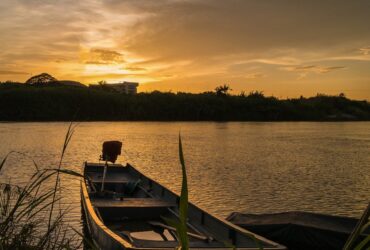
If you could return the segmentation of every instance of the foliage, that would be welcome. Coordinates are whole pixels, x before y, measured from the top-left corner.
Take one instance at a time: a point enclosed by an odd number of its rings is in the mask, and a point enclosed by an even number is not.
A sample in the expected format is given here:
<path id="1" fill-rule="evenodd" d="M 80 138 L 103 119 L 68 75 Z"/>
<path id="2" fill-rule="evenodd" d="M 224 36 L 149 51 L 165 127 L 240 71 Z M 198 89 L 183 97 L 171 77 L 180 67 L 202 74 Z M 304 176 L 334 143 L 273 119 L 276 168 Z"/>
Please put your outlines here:
<path id="1" fill-rule="evenodd" d="M 343 250 L 365 250 L 365 249 L 369 250 L 370 248 L 370 233 L 365 233 L 370 231 L 370 203 L 369 201 L 368 205 L 359 221 L 343 248 Z M 362 236 L 364 236 L 362 240 L 361 239 Z"/>
<path id="2" fill-rule="evenodd" d="M 129 95 L 91 88 L 80 88 L 69 86 L 45 86 L 39 87 L 30 85 L 10 84 L 0 84 L 0 121 L 69 121 L 73 119 L 81 121 L 111 121 L 142 120 L 148 121 L 152 120 L 163 121 L 318 121 L 353 120 L 370 120 L 370 102 L 351 100 L 343 96 L 318 95 L 310 98 L 282 99 L 280 100 L 274 97 L 264 96 L 262 92 L 257 91 L 242 95 L 228 95 L 223 99 L 214 92 L 207 92 L 198 94 L 184 93 L 167 93 L 156 91 L 149 93 L 139 93 L 135 95 Z M 76 110 L 79 110 L 78 114 L 75 118 Z"/>
<path id="3" fill-rule="evenodd" d="M 56 201 L 56 195 L 58 187 L 59 185 L 60 187 L 60 176 L 62 163 L 66 150 L 74 132 L 74 129 L 72 121 L 69 126 L 67 131 L 62 149 L 62 150 L 58 167 L 56 170 L 56 177 L 54 187 L 53 194 L 50 211 L 49 213 L 48 226 L 48 230 L 50 230 L 52 217 L 54 210 L 54 205 Z M 72 172 L 74 171 L 69 171 L 71 175 L 77 175 Z M 69 173 L 67 172 L 63 171 L 65 172 L 63 173 Z"/>
<path id="4" fill-rule="evenodd" d="M 219 86 L 215 88 L 215 92 L 217 96 L 225 96 L 229 93 L 228 92 L 232 90 L 229 85 L 225 84 L 220 86 Z"/>
<path id="5" fill-rule="evenodd" d="M 188 249 L 189 245 L 189 241 L 187 233 L 188 203 L 188 193 L 187 176 L 184 157 L 183 154 L 181 137 L 179 134 L 179 157 L 182 169 L 182 185 L 180 198 L 179 211 L 179 216 L 180 222 L 177 228 L 178 228 L 178 234 L 181 240 L 181 245 L 182 249 Z"/>
<path id="6" fill-rule="evenodd" d="M 57 80 L 57 79 L 47 73 L 44 73 L 37 75 L 30 78 L 25 82 L 25 84 L 36 85 L 46 84 L 54 82 L 58 81 Z"/>
<path id="7" fill-rule="evenodd" d="M 54 190 L 47 189 L 45 183 L 47 182 L 59 172 L 54 169 L 47 169 L 43 170 L 39 170 L 33 175 L 25 186 L 21 187 L 7 183 L 0 183 L 0 249 L 78 249 L 82 242 L 74 235 L 68 235 L 68 227 L 62 222 L 66 211 L 61 211 L 50 219 L 50 225 L 45 229 L 45 218 L 46 212 L 50 209 L 51 205 L 59 201 L 59 198 L 53 200 L 51 199 L 54 194 Z M 1 166 L 5 165 L 6 157 L 2 162 Z"/>
<path id="8" fill-rule="evenodd" d="M 53 213 L 55 204 L 60 201 L 60 197 L 55 196 L 60 189 L 60 182 L 59 175 L 62 174 L 83 178 L 82 175 L 71 170 L 61 168 L 63 158 L 74 129 L 71 124 L 68 129 L 63 147 L 59 164 L 57 168 L 49 168 L 41 170 L 34 161 L 35 172 L 27 183 L 23 186 L 12 185 L 8 183 L 0 183 L 0 249 L 13 249 L 17 250 L 26 249 L 34 250 L 43 249 L 80 249 L 82 242 L 79 233 L 75 234 L 71 234 L 70 228 L 64 224 L 63 219 L 68 210 L 59 209 L 58 213 Z M 9 152 L 0 162 L 0 172 L 4 167 L 9 155 L 18 152 Z M 49 183 L 56 176 L 54 188 L 50 189 L 46 183 Z M 45 223 L 48 216 L 48 224 L 46 228 Z"/>
<path id="9" fill-rule="evenodd" d="M 180 162 L 182 169 L 182 184 L 179 205 L 179 216 L 178 220 L 176 220 L 171 218 L 163 217 L 167 224 L 177 229 L 176 230 L 177 236 L 179 240 L 179 245 L 177 249 L 181 249 L 185 250 L 189 249 L 189 242 L 187 230 L 188 208 L 188 193 L 187 176 L 185 164 L 182 147 L 181 137 L 179 134 L 179 156 Z"/>

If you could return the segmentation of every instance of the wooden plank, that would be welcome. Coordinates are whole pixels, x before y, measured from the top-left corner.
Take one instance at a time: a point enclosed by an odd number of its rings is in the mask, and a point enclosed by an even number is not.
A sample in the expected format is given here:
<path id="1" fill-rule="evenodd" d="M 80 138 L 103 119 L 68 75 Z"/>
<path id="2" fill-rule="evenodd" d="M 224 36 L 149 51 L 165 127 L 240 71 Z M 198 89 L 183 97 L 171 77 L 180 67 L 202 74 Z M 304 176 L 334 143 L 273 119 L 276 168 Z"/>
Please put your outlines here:
<path id="1" fill-rule="evenodd" d="M 123 198 L 123 201 L 119 200 L 101 199 L 94 199 L 92 200 L 93 206 L 99 208 L 120 207 L 124 208 L 125 207 L 141 207 L 139 208 L 148 207 L 171 207 L 176 206 L 176 204 L 171 202 L 166 201 L 161 199 L 151 198 Z"/>
<path id="2" fill-rule="evenodd" d="M 105 163 L 86 163 L 86 166 L 88 167 L 92 166 L 90 167 L 104 167 L 105 165 Z M 121 164 L 116 164 L 108 163 L 108 167 L 117 167 L 121 168 L 122 166 L 122 168 L 125 167 Z"/>
<path id="3" fill-rule="evenodd" d="M 121 174 L 119 175 L 115 174 L 111 174 L 108 172 L 106 176 L 105 183 L 122 183 L 133 182 L 137 180 L 131 176 L 127 174 Z M 103 175 L 102 173 L 94 174 L 89 173 L 90 180 L 94 183 L 101 183 L 102 181 Z"/>
<path id="4" fill-rule="evenodd" d="M 82 202 L 86 217 L 88 223 L 87 224 L 89 228 L 90 232 L 93 237 L 93 241 L 97 241 L 100 243 L 97 245 L 102 245 L 106 248 L 111 249 L 132 249 L 133 245 L 112 231 L 104 225 L 103 221 L 100 220 L 96 214 L 94 209 L 91 203 L 91 200 L 88 193 L 85 182 L 81 181 L 81 187 L 82 191 L 81 194 L 82 198 Z"/>

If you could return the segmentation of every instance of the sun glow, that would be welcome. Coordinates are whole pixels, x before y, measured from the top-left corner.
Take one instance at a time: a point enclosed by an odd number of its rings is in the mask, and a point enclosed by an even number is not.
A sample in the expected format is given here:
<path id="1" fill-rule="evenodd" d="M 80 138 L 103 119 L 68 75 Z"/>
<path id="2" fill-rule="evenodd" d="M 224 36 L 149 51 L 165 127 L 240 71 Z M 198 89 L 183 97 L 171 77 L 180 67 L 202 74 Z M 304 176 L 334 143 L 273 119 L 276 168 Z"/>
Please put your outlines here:
<path id="1" fill-rule="evenodd" d="M 88 64 L 90 65 L 85 65 L 83 75 L 97 75 L 116 74 L 129 74 L 130 72 L 126 70 L 124 70 L 122 65 L 100 65 Z"/>
<path id="2" fill-rule="evenodd" d="M 23 82 L 33 75 L 46 72 L 61 80 L 73 80 L 88 84 L 103 80 L 108 82 L 127 81 L 137 81 L 145 89 L 167 91 L 203 92 L 212 90 L 220 84 L 229 83 L 235 92 L 259 90 L 268 95 L 287 97 L 312 96 L 318 93 L 335 94 L 343 92 L 352 98 L 369 99 L 370 63 L 370 50 L 368 25 L 370 18 L 367 1 L 336 1 L 335 6 L 323 1 L 304 1 L 297 3 L 287 0 L 266 2 L 235 0 L 232 5 L 226 1 L 200 0 L 174 1 L 112 1 L 90 0 L 82 1 L 71 5 L 69 0 L 59 0 L 49 4 L 42 1 L 22 1 L 0 0 L 0 16 L 3 20 L 0 24 L 0 82 L 9 80 Z M 38 8 L 30 10 L 31 2 Z"/>

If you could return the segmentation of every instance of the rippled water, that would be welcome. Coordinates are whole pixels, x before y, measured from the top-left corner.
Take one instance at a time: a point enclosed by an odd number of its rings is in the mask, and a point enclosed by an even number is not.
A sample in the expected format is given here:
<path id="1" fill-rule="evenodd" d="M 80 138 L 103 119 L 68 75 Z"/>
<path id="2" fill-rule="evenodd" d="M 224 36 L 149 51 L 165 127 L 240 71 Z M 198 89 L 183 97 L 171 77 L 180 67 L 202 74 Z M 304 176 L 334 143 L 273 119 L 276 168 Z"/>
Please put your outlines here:
<path id="1" fill-rule="evenodd" d="M 323 123 L 295 122 L 273 123 L 258 123 L 168 122 L 94 122 L 92 123 L 79 123 L 64 160 L 64 167 L 80 171 L 83 161 L 96 162 L 101 152 L 101 143 L 106 140 L 122 140 L 124 144 L 124 155 L 118 159 L 122 164 L 127 160 L 143 172 L 176 192 L 180 191 L 181 173 L 178 158 L 178 132 L 182 134 L 185 158 L 189 177 L 190 200 L 201 207 L 223 218 L 233 211 L 249 213 L 265 213 L 298 210 L 359 217 L 370 198 L 370 122 Z M 0 159 L 11 150 L 22 152 L 30 156 L 42 167 L 57 166 L 68 123 L 0 123 Z M 67 220 L 75 227 L 80 227 L 80 193 L 79 180 L 71 178 L 62 178 L 64 205 L 72 207 Z M 13 154 L 1 174 L 1 179 L 13 182 L 24 182 L 34 170 L 30 159 Z"/>

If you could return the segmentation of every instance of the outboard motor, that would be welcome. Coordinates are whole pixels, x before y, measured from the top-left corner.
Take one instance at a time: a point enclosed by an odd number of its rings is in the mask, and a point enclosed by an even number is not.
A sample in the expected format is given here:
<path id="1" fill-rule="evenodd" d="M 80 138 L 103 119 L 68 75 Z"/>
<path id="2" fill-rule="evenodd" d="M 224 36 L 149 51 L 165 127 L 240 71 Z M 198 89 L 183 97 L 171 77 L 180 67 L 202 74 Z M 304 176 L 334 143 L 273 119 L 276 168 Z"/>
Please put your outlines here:
<path id="1" fill-rule="evenodd" d="M 107 161 L 114 163 L 117 159 L 118 155 L 121 155 L 122 143 L 123 142 L 117 141 L 106 141 L 103 143 L 102 154 L 100 157 L 100 160 Z"/>
<path id="2" fill-rule="evenodd" d="M 104 170 L 103 174 L 103 178 L 102 182 L 101 191 L 102 193 L 104 190 L 104 186 L 106 175 L 108 163 L 108 161 L 114 163 L 116 162 L 118 155 L 121 155 L 122 143 L 123 142 L 117 141 L 105 141 L 103 144 L 102 155 L 100 156 L 100 160 L 104 160 L 105 162 Z"/>

